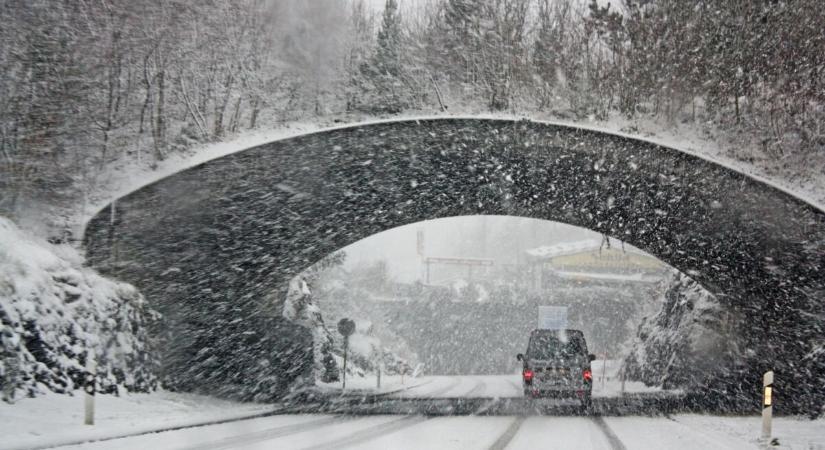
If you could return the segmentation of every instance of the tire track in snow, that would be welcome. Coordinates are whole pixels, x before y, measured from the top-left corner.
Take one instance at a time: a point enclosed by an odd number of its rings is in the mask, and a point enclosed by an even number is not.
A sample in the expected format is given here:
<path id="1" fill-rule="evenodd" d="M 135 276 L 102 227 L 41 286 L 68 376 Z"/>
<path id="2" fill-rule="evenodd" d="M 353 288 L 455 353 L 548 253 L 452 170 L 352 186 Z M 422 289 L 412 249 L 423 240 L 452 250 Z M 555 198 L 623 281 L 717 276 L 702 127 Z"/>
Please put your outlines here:
<path id="1" fill-rule="evenodd" d="M 420 423 L 429 420 L 429 417 L 421 416 L 406 416 L 401 418 L 369 427 L 336 440 L 333 442 L 326 442 L 301 449 L 304 450 L 323 450 L 333 448 L 344 448 L 363 443 Z"/>
<path id="2" fill-rule="evenodd" d="M 285 425 L 259 431 L 236 436 L 229 437 L 207 444 L 201 444 L 190 447 L 186 447 L 182 450 L 220 450 L 236 448 L 240 445 L 247 445 L 303 432 L 327 425 L 331 425 L 356 419 L 355 417 L 335 416 L 296 424 Z"/>
<path id="3" fill-rule="evenodd" d="M 439 396 L 451 390 L 461 383 L 461 379 L 457 377 L 453 377 L 450 381 L 449 385 L 440 389 L 428 393 L 425 395 L 429 398 L 434 398 Z"/>
<path id="4" fill-rule="evenodd" d="M 507 380 L 514 388 L 515 389 L 515 393 L 514 397 L 519 397 L 523 396 L 523 391 L 524 389 L 522 385 L 512 380 Z"/>
<path id="5" fill-rule="evenodd" d="M 460 383 L 460 378 L 454 377 L 449 379 L 449 384 L 446 386 L 429 392 L 425 391 L 424 393 L 420 394 L 415 394 L 416 387 L 403 392 L 403 397 L 424 398 L 434 398 L 439 396 L 447 392 L 452 389 Z"/>
<path id="6" fill-rule="evenodd" d="M 618 437 L 608 425 L 601 416 L 593 416 L 592 419 L 593 421 L 604 435 L 608 441 L 609 444 L 612 450 L 626 450 L 626 448 Z"/>
<path id="7" fill-rule="evenodd" d="M 526 418 L 525 416 L 520 416 L 515 418 L 515 419 L 510 425 L 489 448 L 489 450 L 504 450 L 507 446 L 512 440 L 515 436 L 521 427 Z"/>
<path id="8" fill-rule="evenodd" d="M 486 390 L 487 387 L 486 382 L 479 378 L 476 382 L 475 386 L 468 391 L 463 397 L 472 398 L 481 396 Z"/>

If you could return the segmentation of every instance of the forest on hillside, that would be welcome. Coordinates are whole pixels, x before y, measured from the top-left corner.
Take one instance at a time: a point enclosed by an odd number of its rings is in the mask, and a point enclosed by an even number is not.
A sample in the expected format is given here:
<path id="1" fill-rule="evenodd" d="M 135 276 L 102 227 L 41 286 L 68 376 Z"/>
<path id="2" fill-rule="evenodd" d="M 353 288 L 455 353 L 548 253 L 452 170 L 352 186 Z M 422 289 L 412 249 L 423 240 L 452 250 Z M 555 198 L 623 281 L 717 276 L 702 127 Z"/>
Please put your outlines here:
<path id="1" fill-rule="evenodd" d="M 285 122 L 341 115 L 368 117 L 418 112 L 464 113 L 471 112 L 541 113 L 568 120 L 602 120 L 614 115 L 652 118 L 673 124 L 692 122 L 741 134 L 743 145 L 767 158 L 792 160 L 801 166 L 825 153 L 825 17 L 820 0 L 611 0 L 429 0 L 419 1 L 387 0 L 380 9 L 361 0 L 204 0 L 0 0 L 0 203 L 0 214 L 12 217 L 27 204 L 78 203 L 114 160 L 150 165 L 201 142 L 217 141 L 232 133 Z"/>

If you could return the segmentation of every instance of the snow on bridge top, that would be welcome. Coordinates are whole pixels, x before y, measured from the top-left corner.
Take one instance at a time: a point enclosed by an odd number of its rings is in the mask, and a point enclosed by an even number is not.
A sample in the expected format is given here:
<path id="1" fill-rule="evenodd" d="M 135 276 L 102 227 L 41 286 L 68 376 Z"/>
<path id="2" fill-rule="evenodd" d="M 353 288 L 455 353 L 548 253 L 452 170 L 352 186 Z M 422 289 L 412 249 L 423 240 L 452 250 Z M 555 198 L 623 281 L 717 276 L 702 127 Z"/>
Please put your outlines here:
<path id="1" fill-rule="evenodd" d="M 825 198 L 825 187 L 812 191 L 805 190 L 787 180 L 769 178 L 767 174 L 753 166 L 743 162 L 720 156 L 717 148 L 716 154 L 706 151 L 710 143 L 697 148 L 690 148 L 685 141 L 677 138 L 664 139 L 628 133 L 612 128 L 612 124 L 590 125 L 577 122 L 550 120 L 541 120 L 522 116 L 502 114 L 480 114 L 476 115 L 415 115 L 386 119 L 375 119 L 330 126 L 325 126 L 318 122 L 296 122 L 279 128 L 258 130 L 244 133 L 226 141 L 207 144 L 188 152 L 173 155 L 154 168 L 144 167 L 111 174 L 109 184 L 99 190 L 85 207 L 79 209 L 79 216 L 73 221 L 81 226 L 80 232 L 85 230 L 90 220 L 115 200 L 172 175 L 212 160 L 273 142 L 316 133 L 381 124 L 415 121 L 462 119 L 517 121 L 525 120 L 536 123 L 598 132 L 648 143 L 676 150 L 705 160 L 742 174 L 781 191 L 813 206 L 825 213 L 825 204 L 817 200 Z"/>

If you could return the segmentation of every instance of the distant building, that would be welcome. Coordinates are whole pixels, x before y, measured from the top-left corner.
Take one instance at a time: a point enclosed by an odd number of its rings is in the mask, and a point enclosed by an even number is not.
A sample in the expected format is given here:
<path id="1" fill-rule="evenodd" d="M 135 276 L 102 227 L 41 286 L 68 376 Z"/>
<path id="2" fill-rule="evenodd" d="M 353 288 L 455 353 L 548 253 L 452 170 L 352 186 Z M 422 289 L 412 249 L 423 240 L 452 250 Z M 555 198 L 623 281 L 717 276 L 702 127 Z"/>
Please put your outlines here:
<path id="1" fill-rule="evenodd" d="M 526 257 L 531 273 L 531 287 L 534 292 L 544 292 L 566 287 L 583 284 L 613 285 L 618 284 L 646 284 L 659 282 L 669 266 L 656 258 L 628 245 L 614 242 L 595 240 L 580 241 L 539 247 L 526 250 Z"/>

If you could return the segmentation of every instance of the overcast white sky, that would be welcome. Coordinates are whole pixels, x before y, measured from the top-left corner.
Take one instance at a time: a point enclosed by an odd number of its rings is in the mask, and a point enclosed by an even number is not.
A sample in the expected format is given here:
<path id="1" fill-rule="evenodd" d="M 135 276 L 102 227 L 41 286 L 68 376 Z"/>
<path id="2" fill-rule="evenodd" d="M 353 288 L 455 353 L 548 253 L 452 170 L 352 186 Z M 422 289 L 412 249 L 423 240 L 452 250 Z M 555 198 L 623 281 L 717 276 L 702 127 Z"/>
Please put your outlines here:
<path id="1" fill-rule="evenodd" d="M 345 248 L 347 255 L 346 267 L 351 268 L 383 259 L 388 262 L 393 276 L 401 281 L 414 281 L 422 276 L 422 259 L 417 253 L 417 230 L 422 229 L 424 233 L 424 256 L 457 257 L 481 257 L 494 259 L 497 263 L 512 264 L 524 257 L 524 250 L 538 246 L 593 238 L 600 239 L 600 235 L 589 230 L 555 222 L 506 216 L 462 216 L 421 222 L 389 230 L 359 241 Z"/>

